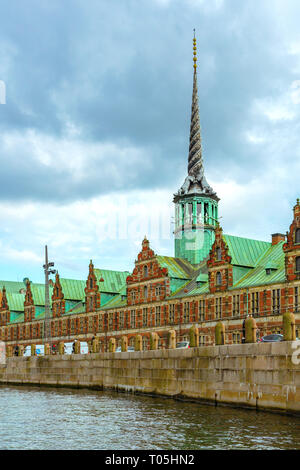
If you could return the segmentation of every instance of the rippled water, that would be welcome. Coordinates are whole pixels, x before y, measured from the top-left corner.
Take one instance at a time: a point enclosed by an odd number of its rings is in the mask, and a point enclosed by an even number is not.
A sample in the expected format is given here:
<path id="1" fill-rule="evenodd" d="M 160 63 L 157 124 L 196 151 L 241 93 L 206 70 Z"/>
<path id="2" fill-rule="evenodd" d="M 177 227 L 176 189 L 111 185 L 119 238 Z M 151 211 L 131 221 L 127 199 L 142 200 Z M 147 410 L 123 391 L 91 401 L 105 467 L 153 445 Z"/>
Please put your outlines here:
<path id="1" fill-rule="evenodd" d="M 172 449 L 180 450 L 207 449 L 300 449 L 300 419 L 292 417 L 248 410 L 242 410 L 226 407 L 216 407 L 165 399 L 110 392 L 100 392 L 32 387 L 2 387 L 0 389 L 0 449 L 102 449 L 106 450 L 157 449 L 167 450 Z"/>

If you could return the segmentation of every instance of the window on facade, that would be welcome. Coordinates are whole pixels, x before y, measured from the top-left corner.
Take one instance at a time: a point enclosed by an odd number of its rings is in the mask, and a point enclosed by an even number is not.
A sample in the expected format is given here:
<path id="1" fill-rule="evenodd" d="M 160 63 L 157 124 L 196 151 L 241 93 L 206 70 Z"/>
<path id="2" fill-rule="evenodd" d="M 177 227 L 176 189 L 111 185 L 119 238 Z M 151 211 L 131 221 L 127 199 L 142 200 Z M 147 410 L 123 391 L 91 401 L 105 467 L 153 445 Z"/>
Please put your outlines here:
<path id="1" fill-rule="evenodd" d="M 155 289 L 155 295 L 158 297 L 160 297 L 161 293 L 161 287 L 159 286 L 158 285 Z"/>
<path id="2" fill-rule="evenodd" d="M 185 323 L 189 322 L 190 306 L 189 302 L 185 302 L 184 305 L 184 314 L 183 318 L 184 322 Z"/>
<path id="3" fill-rule="evenodd" d="M 216 252 L 217 257 L 217 261 L 221 261 L 222 257 L 222 252 L 220 247 L 217 247 Z"/>
<path id="4" fill-rule="evenodd" d="M 89 284 L 90 282 L 90 287 L 92 290 L 93 286 L 93 280 L 91 277 L 89 281 L 90 281 Z"/>
<path id="5" fill-rule="evenodd" d="M 148 287 L 146 286 L 144 286 L 144 300 L 146 301 L 148 297 Z"/>
<path id="6" fill-rule="evenodd" d="M 135 328 L 136 326 L 136 314 L 135 310 L 131 310 L 130 316 L 130 320 L 131 328 Z"/>
<path id="7" fill-rule="evenodd" d="M 113 313 L 109 313 L 109 330 L 112 330 L 113 328 Z"/>
<path id="8" fill-rule="evenodd" d="M 222 284 L 222 276 L 220 272 L 217 272 L 216 277 L 216 285 L 219 286 Z"/>
<path id="9" fill-rule="evenodd" d="M 171 324 L 175 323 L 175 304 L 170 304 L 169 307 L 169 323 Z"/>
<path id="10" fill-rule="evenodd" d="M 221 319 L 222 315 L 222 298 L 220 297 L 215 299 L 216 305 L 215 304 L 216 319 Z"/>
<path id="11" fill-rule="evenodd" d="M 240 296 L 238 295 L 233 295 L 233 316 L 238 316 L 240 312 Z"/>
<path id="12" fill-rule="evenodd" d="M 144 276 L 145 278 L 148 277 L 148 267 L 146 264 L 144 267 Z"/>
<path id="13" fill-rule="evenodd" d="M 142 340 L 143 350 L 147 350 L 148 348 L 148 338 L 145 336 L 143 336 Z"/>
<path id="14" fill-rule="evenodd" d="M 155 322 L 156 326 L 159 326 L 161 321 L 161 307 L 159 306 L 157 306 L 155 312 Z"/>
<path id="15" fill-rule="evenodd" d="M 255 315 L 259 313 L 259 293 L 257 292 L 253 292 L 252 294 L 251 311 L 253 315 Z"/>
<path id="16" fill-rule="evenodd" d="M 241 333 L 237 332 L 232 334 L 234 335 L 232 336 L 233 340 L 233 344 L 239 344 L 240 342 L 240 334 Z"/>
<path id="17" fill-rule="evenodd" d="M 143 308 L 143 325 L 144 327 L 147 326 L 148 320 L 148 310 L 147 308 Z"/>
<path id="18" fill-rule="evenodd" d="M 131 297 L 133 302 L 135 302 L 136 298 L 136 292 L 133 290 L 131 293 Z"/>
<path id="19" fill-rule="evenodd" d="M 205 319 L 205 300 L 199 300 L 199 321 L 204 321 Z"/>
<path id="20" fill-rule="evenodd" d="M 296 260 L 296 271 L 297 273 L 300 272 L 300 257 L 297 257 Z"/>
<path id="21" fill-rule="evenodd" d="M 298 287 L 295 287 L 294 290 L 294 309 L 295 313 L 298 313 L 299 311 L 299 302 L 298 291 Z"/>
<path id="22" fill-rule="evenodd" d="M 88 302 L 89 307 L 89 311 L 92 311 L 93 309 L 93 297 L 89 297 Z"/>
<path id="23" fill-rule="evenodd" d="M 205 344 L 205 335 L 200 335 L 199 338 L 199 344 L 200 346 L 204 346 Z"/>
<path id="24" fill-rule="evenodd" d="M 300 244 L 300 228 L 298 228 L 297 230 L 296 228 L 295 237 L 295 242 L 296 244 Z"/>
<path id="25" fill-rule="evenodd" d="M 121 329 L 124 328 L 124 312 L 120 312 L 119 315 L 119 326 Z"/>
<path id="26" fill-rule="evenodd" d="M 272 313 L 275 314 L 280 314 L 280 289 L 276 289 L 272 290 Z"/>

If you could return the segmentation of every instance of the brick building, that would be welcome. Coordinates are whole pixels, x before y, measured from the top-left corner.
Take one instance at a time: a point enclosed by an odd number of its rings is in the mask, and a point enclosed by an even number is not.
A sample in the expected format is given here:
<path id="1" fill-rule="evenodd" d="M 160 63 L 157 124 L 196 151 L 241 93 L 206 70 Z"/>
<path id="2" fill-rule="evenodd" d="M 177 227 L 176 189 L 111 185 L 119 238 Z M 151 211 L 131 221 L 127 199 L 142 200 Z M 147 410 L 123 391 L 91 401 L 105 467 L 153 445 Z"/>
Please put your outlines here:
<path id="1" fill-rule="evenodd" d="M 175 257 L 160 256 L 154 253 L 145 236 L 132 273 L 97 269 L 90 260 L 87 280 L 63 279 L 57 274 L 50 287 L 51 308 L 50 329 L 50 342 L 80 340 L 89 341 L 96 335 L 99 339 L 102 351 L 106 350 L 110 338 L 115 338 L 118 346 L 123 336 L 128 337 L 128 344 L 132 345 L 137 334 L 142 335 L 143 349 L 149 348 L 149 336 L 154 330 L 159 336 L 159 347 L 166 347 L 168 330 L 176 330 L 178 339 L 187 339 L 190 327 L 195 324 L 199 329 L 200 345 L 213 345 L 215 326 L 220 320 L 225 324 L 225 343 L 238 343 L 242 341 L 244 319 L 251 314 L 255 318 L 260 336 L 271 333 L 282 332 L 282 315 L 286 312 L 294 312 L 296 320 L 296 335 L 300 337 L 300 204 L 298 199 L 294 208 L 290 227 L 286 235 L 274 234 L 269 242 L 250 239 L 224 234 L 218 220 L 218 197 L 205 178 L 202 153 L 197 90 L 196 41 L 194 38 L 194 66 L 188 173 L 182 186 L 174 196 L 175 212 Z M 0 280 L 0 339 L 10 344 L 41 344 L 45 336 L 45 295 L 44 285 L 34 283 L 25 278 L 23 283 Z"/>

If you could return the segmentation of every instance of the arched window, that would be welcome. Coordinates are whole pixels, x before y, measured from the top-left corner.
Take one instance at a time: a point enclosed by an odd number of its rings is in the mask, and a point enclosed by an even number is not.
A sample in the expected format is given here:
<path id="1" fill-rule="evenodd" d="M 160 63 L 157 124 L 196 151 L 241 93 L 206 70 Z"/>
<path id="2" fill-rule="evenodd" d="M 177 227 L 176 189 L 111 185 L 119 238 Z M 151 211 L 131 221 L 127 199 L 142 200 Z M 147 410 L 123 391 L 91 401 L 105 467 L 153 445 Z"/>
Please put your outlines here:
<path id="1" fill-rule="evenodd" d="M 295 234 L 295 244 L 300 244 L 300 228 L 297 228 Z"/>
<path id="2" fill-rule="evenodd" d="M 94 279 L 90 278 L 90 287 L 92 290 L 93 286 L 93 280 Z"/>
<path id="3" fill-rule="evenodd" d="M 296 272 L 300 273 L 300 257 L 299 255 L 296 259 Z"/>
<path id="4" fill-rule="evenodd" d="M 216 279 L 216 283 L 218 286 L 221 285 L 222 281 L 222 276 L 220 272 L 217 272 Z"/>
<path id="5" fill-rule="evenodd" d="M 148 277 L 148 267 L 146 264 L 144 267 L 144 277 Z"/>
<path id="6" fill-rule="evenodd" d="M 219 247 L 217 247 L 216 251 L 217 257 L 217 261 L 221 261 L 222 257 L 222 255 L 221 248 Z"/>
<path id="7" fill-rule="evenodd" d="M 148 294 L 148 287 L 146 286 L 144 286 L 144 300 L 147 300 Z"/>

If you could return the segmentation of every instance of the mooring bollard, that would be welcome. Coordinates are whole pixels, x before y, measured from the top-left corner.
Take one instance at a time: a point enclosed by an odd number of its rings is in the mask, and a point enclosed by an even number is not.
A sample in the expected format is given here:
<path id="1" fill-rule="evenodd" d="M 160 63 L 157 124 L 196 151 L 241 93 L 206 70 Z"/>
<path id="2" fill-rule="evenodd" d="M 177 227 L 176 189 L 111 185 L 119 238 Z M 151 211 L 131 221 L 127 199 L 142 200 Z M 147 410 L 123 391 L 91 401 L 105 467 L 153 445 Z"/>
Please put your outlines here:
<path id="1" fill-rule="evenodd" d="M 215 344 L 218 345 L 224 345 L 225 343 L 225 326 L 221 321 L 217 323 L 215 329 Z"/>
<path id="2" fill-rule="evenodd" d="M 109 352 L 113 353 L 114 351 L 115 353 L 116 347 L 116 342 L 115 338 L 110 338 L 109 343 Z"/>
<path id="3" fill-rule="evenodd" d="M 174 330 L 169 330 L 168 335 L 168 349 L 175 349 L 176 347 L 176 331 Z"/>
<path id="4" fill-rule="evenodd" d="M 123 336 L 121 339 L 121 351 L 123 352 L 127 352 L 128 350 L 128 340 L 127 336 Z"/>
<path id="5" fill-rule="evenodd" d="M 153 332 L 151 332 L 150 335 L 150 350 L 154 350 L 158 349 L 158 343 L 159 337 L 157 333 Z"/>
<path id="6" fill-rule="evenodd" d="M 245 343 L 256 343 L 257 341 L 257 327 L 255 319 L 250 315 L 245 321 Z"/>
<path id="7" fill-rule="evenodd" d="M 283 314 L 283 331 L 284 341 L 295 341 L 296 339 L 296 331 L 295 316 L 292 312 L 287 312 Z"/>
<path id="8" fill-rule="evenodd" d="M 190 340 L 190 347 L 199 347 L 199 329 L 194 325 L 190 328 L 189 332 Z"/>
<path id="9" fill-rule="evenodd" d="M 142 336 L 140 335 L 136 335 L 135 337 L 135 341 L 134 345 L 135 351 L 142 351 L 143 349 Z"/>
<path id="10" fill-rule="evenodd" d="M 64 346 L 64 342 L 60 342 L 58 345 L 58 354 L 60 355 L 64 355 L 65 351 L 64 348 L 65 350 Z"/>

